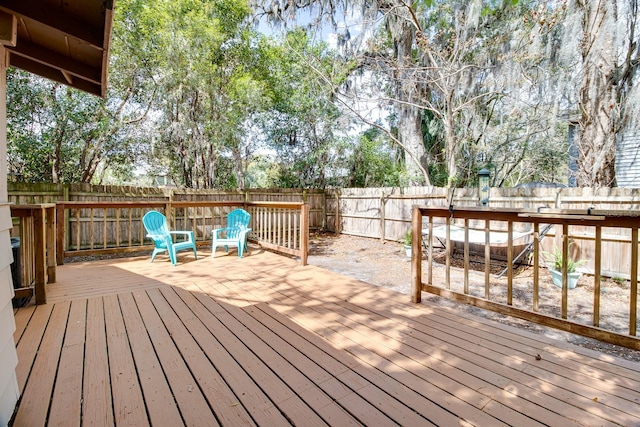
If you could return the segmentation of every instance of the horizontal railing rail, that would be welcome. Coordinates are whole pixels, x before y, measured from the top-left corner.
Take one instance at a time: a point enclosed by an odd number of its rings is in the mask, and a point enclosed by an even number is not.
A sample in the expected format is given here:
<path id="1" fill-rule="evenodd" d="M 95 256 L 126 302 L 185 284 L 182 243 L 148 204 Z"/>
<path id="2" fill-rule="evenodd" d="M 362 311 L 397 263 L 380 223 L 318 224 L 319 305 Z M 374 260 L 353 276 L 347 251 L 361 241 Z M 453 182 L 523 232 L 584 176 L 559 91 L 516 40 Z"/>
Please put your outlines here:
<path id="1" fill-rule="evenodd" d="M 243 208 L 251 213 L 251 233 L 248 239 L 268 249 L 298 257 L 303 265 L 307 264 L 309 231 L 309 208 L 307 204 L 295 202 L 244 202 L 222 201 L 147 201 L 143 202 L 57 202 L 57 221 L 59 225 L 57 232 L 57 263 L 61 265 L 66 257 L 101 255 L 149 250 L 153 248 L 153 242 L 147 238 L 141 218 L 151 210 L 159 210 L 167 217 L 171 230 L 192 230 L 198 247 L 211 244 L 212 230 L 226 226 L 226 218 L 229 212 L 236 208 Z"/>
<path id="2" fill-rule="evenodd" d="M 15 264 L 20 266 L 18 272 L 21 286 L 14 290 L 16 299 L 35 297 L 36 304 L 45 304 L 47 300 L 46 295 L 46 284 L 56 282 L 56 264 L 55 259 L 56 247 L 55 231 L 56 225 L 55 204 L 36 204 L 34 205 L 12 205 L 10 209 L 12 219 L 17 220 L 17 235 L 19 239 L 18 252 L 19 261 L 14 259 Z"/>
<path id="3" fill-rule="evenodd" d="M 414 206 L 412 212 L 412 302 L 419 303 L 423 291 L 461 302 L 607 342 L 640 350 L 640 340 L 637 336 L 638 264 L 638 232 L 640 211 L 597 210 L 593 209 L 577 210 L 540 209 L 536 210 L 481 208 L 459 208 L 451 209 L 440 207 Z M 629 235 L 627 252 L 628 278 L 624 284 L 628 289 L 626 309 L 616 315 L 626 317 L 626 330 L 610 325 L 606 316 L 601 315 L 601 304 L 604 300 L 601 279 L 601 261 L 604 249 L 603 230 L 625 230 Z M 562 283 L 559 307 L 551 312 L 541 312 L 540 287 L 549 283 L 539 275 L 544 263 L 541 247 L 541 229 L 549 225 L 559 228 L 555 237 L 562 262 Z M 514 259 L 515 255 L 513 234 L 516 227 L 520 229 L 530 227 L 532 235 L 530 264 L 534 267 L 530 285 L 525 291 L 530 293 L 527 299 L 528 307 L 514 305 Z M 592 273 L 593 301 L 589 311 L 592 317 L 587 321 L 570 309 L 571 296 L 568 280 L 568 261 L 578 256 L 584 258 L 590 266 L 588 270 Z M 472 283 L 471 274 L 469 231 L 472 222 L 475 228 L 481 223 L 485 232 L 483 281 L 475 275 Z M 506 263 L 506 277 L 500 280 L 491 274 L 491 234 L 495 229 L 508 232 Z M 454 245 L 449 228 L 454 224 L 465 229 L 463 245 L 462 278 L 452 282 L 452 252 Z M 444 278 L 437 283 L 434 279 L 434 224 L 445 224 L 447 232 L 444 240 Z M 574 229 L 581 233 L 586 229 L 592 229 L 593 239 L 582 241 L 578 247 L 572 244 Z M 499 291 L 506 296 L 502 302 L 492 296 Z M 426 263 L 427 275 L 423 282 L 423 263 Z M 427 259 L 423 260 L 423 246 L 427 251 Z"/>

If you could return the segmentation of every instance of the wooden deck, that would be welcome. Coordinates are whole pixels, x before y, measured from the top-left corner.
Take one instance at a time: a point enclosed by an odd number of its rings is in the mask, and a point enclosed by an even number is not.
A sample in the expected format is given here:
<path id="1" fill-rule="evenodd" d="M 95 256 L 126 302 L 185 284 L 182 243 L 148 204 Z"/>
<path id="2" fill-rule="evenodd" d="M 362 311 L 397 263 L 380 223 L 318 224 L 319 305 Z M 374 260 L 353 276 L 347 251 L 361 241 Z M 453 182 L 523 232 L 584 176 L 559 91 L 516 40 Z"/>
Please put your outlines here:
<path id="1" fill-rule="evenodd" d="M 219 256 L 213 260 L 203 251 L 197 262 L 185 252 L 175 268 L 162 257 L 151 264 L 148 257 L 69 264 L 58 268 L 58 282 L 48 286 L 48 305 L 19 309 L 16 314 L 17 374 L 22 395 L 13 425 L 155 425 L 160 426 L 277 425 L 392 425 L 561 426 L 640 425 L 640 366 L 442 307 L 410 304 L 408 296 L 357 281 L 313 266 L 301 267 L 291 259 L 254 249 L 249 257 Z"/>

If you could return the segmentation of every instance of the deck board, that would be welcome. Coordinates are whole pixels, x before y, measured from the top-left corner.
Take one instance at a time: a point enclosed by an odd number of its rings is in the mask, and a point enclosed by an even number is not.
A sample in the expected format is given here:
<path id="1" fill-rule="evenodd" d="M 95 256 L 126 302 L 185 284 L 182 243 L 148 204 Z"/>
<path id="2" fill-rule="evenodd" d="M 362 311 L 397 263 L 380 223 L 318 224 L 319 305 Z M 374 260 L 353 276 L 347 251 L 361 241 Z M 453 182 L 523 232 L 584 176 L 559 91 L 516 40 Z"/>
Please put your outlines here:
<path id="1" fill-rule="evenodd" d="M 48 423 L 53 426 L 81 426 L 81 408 L 84 352 L 85 343 L 86 311 L 86 301 L 73 301 L 71 305 L 68 317 L 64 339 L 51 405 L 49 410 Z"/>
<path id="2" fill-rule="evenodd" d="M 136 293 L 134 298 L 142 317 L 152 343 L 172 392 L 186 425 L 204 425 L 213 426 L 218 424 L 213 411 L 207 410 L 208 404 L 202 392 L 176 347 L 172 339 L 150 299 L 147 293 Z"/>
<path id="3" fill-rule="evenodd" d="M 43 425 L 46 421 L 51 397 L 55 381 L 57 368 L 60 358 L 65 328 L 58 325 L 66 325 L 70 306 L 70 302 L 62 302 L 54 306 L 38 351 L 38 356 L 35 360 L 30 375 L 31 380 L 26 384 L 16 416 L 15 421 L 16 425 L 28 425 L 32 423 L 36 425 Z"/>
<path id="4" fill-rule="evenodd" d="M 86 343 L 85 350 L 82 407 L 82 418 L 84 423 L 88 425 L 103 425 L 108 426 L 114 424 L 112 393 L 112 384 L 110 377 L 108 360 L 109 356 L 107 343 L 104 306 L 103 299 L 91 298 L 87 300 L 87 311 L 85 337 Z M 120 312 L 112 311 L 109 316 L 120 316 Z"/>
<path id="5" fill-rule="evenodd" d="M 213 260 L 207 256 L 174 265 L 157 259 L 152 265 L 146 257 L 96 261 L 60 266 L 57 283 L 48 286 L 48 304 L 16 310 L 17 374 L 22 395 L 13 425 L 243 425 L 477 425 L 565 425 L 640 425 L 640 368 L 635 364 L 530 333 L 443 306 L 409 303 L 409 297 L 311 266 L 301 267 L 293 260 L 256 249 L 244 259 L 221 254 Z"/>
<path id="6" fill-rule="evenodd" d="M 113 400 L 113 411 L 116 424 L 143 426 L 149 424 L 142 392 L 137 377 L 136 369 L 118 299 L 114 294 L 103 298 L 105 312 L 111 314 L 105 317 L 106 346 L 109 350 L 108 354 L 110 377 Z"/>
<path id="7" fill-rule="evenodd" d="M 151 424 L 179 426 L 184 424 L 175 399 L 167 380 L 166 375 L 155 351 L 148 332 L 131 292 L 118 296 L 132 353 L 136 366 L 141 387 L 147 407 Z"/>
<path id="8" fill-rule="evenodd" d="M 219 304 L 207 295 L 195 294 L 196 298 L 208 312 L 204 317 L 205 322 L 212 332 L 235 358 L 244 366 L 251 366 L 251 376 L 261 389 L 268 390 L 272 401 L 287 417 L 293 424 L 306 426 L 325 425 L 323 421 L 291 388 L 284 379 L 278 376 L 269 363 L 278 363 L 270 358 L 274 354 L 265 352 L 263 356 L 268 360 L 262 360 L 252 351 L 250 346 L 257 343 L 258 338 L 247 329 L 240 326 L 235 318 L 229 315 Z"/>
<path id="9" fill-rule="evenodd" d="M 232 402 L 231 407 L 243 406 L 250 415 L 253 421 L 260 425 L 285 425 L 287 420 L 269 398 L 265 391 L 260 388 L 247 373 L 240 362 L 222 345 L 218 339 L 210 330 L 205 323 L 209 320 L 210 313 L 199 303 L 194 295 L 175 289 L 179 294 L 182 305 L 173 305 L 174 309 L 181 319 L 187 329 L 207 356 L 233 394 L 227 398 Z"/>
<path id="10" fill-rule="evenodd" d="M 158 311 L 169 333 L 174 340 L 181 354 L 194 376 L 198 379 L 198 383 L 211 408 L 217 416 L 221 424 L 226 425 L 232 424 L 255 425 L 249 414 L 242 405 L 237 404 L 238 400 L 224 380 L 204 353 L 200 351 L 196 340 L 186 328 L 174 310 L 176 306 L 185 304 L 171 288 L 162 288 L 148 291 L 150 297 Z"/>

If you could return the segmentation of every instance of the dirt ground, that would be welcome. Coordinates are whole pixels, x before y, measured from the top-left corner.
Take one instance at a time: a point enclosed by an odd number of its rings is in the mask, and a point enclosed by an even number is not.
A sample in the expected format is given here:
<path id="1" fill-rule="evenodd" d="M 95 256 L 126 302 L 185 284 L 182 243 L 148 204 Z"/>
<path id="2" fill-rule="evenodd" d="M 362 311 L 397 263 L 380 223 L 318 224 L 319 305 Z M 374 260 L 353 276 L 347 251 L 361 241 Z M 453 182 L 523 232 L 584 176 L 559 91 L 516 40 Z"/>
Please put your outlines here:
<path id="1" fill-rule="evenodd" d="M 309 263 L 379 286 L 386 287 L 406 294 L 409 301 L 411 270 L 411 263 L 400 243 L 346 235 L 320 234 L 311 235 L 310 244 Z M 640 362 L 640 352 L 567 333 L 474 307 L 461 304 L 423 292 L 423 302 L 458 307 L 468 312 L 505 323 L 536 333 L 630 360 Z M 609 280 L 603 280 L 601 287 L 601 327 L 625 333 L 628 329 L 629 299 L 628 282 Z M 592 318 L 593 296 L 593 278 L 583 275 L 576 288 L 569 291 L 568 304 L 568 319 L 588 325 Z M 540 312 L 560 317 L 561 289 L 552 284 L 550 276 L 546 269 L 540 269 Z M 513 306 L 531 310 L 533 267 L 520 267 L 515 273 L 513 291 Z M 506 265 L 498 262 L 492 266 L 490 294 L 493 301 L 506 303 L 506 279 L 495 277 Z M 471 264 L 479 271 L 470 271 L 470 293 L 480 297 L 484 296 L 484 266 L 480 257 L 480 262 Z M 458 254 L 452 263 L 451 289 L 462 293 L 463 274 L 460 268 L 462 255 Z M 435 283 L 444 283 L 445 272 L 443 252 L 435 250 L 434 255 L 433 279 Z M 427 271 L 426 259 L 423 264 L 423 277 Z"/>

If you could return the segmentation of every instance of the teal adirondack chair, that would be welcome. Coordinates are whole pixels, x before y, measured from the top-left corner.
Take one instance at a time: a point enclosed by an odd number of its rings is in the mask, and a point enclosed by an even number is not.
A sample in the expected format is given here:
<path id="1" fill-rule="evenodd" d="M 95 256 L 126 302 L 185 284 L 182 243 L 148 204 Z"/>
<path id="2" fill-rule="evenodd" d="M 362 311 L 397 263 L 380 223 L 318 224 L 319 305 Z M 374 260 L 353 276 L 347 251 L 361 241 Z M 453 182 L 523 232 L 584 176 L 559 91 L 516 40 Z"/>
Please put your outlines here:
<path id="1" fill-rule="evenodd" d="M 177 262 L 176 251 L 187 249 L 192 249 L 197 261 L 197 255 L 194 235 L 193 231 L 169 231 L 166 218 L 164 215 L 156 211 L 149 211 L 142 219 L 144 226 L 147 231 L 147 237 L 151 238 L 155 243 L 155 247 L 150 261 L 153 262 L 157 254 L 168 250 L 171 263 L 175 266 Z M 187 240 L 176 242 L 173 241 L 173 235 L 180 235 L 185 236 Z"/>
<path id="2" fill-rule="evenodd" d="M 220 245 L 224 246 L 227 253 L 229 246 L 236 246 L 238 249 L 238 257 L 242 258 L 244 251 L 248 250 L 247 243 L 247 235 L 252 229 L 248 227 L 250 222 L 250 214 L 243 209 L 235 209 L 228 214 L 227 219 L 227 227 L 213 230 L 212 251 L 212 258 L 215 257 L 216 248 Z"/>

